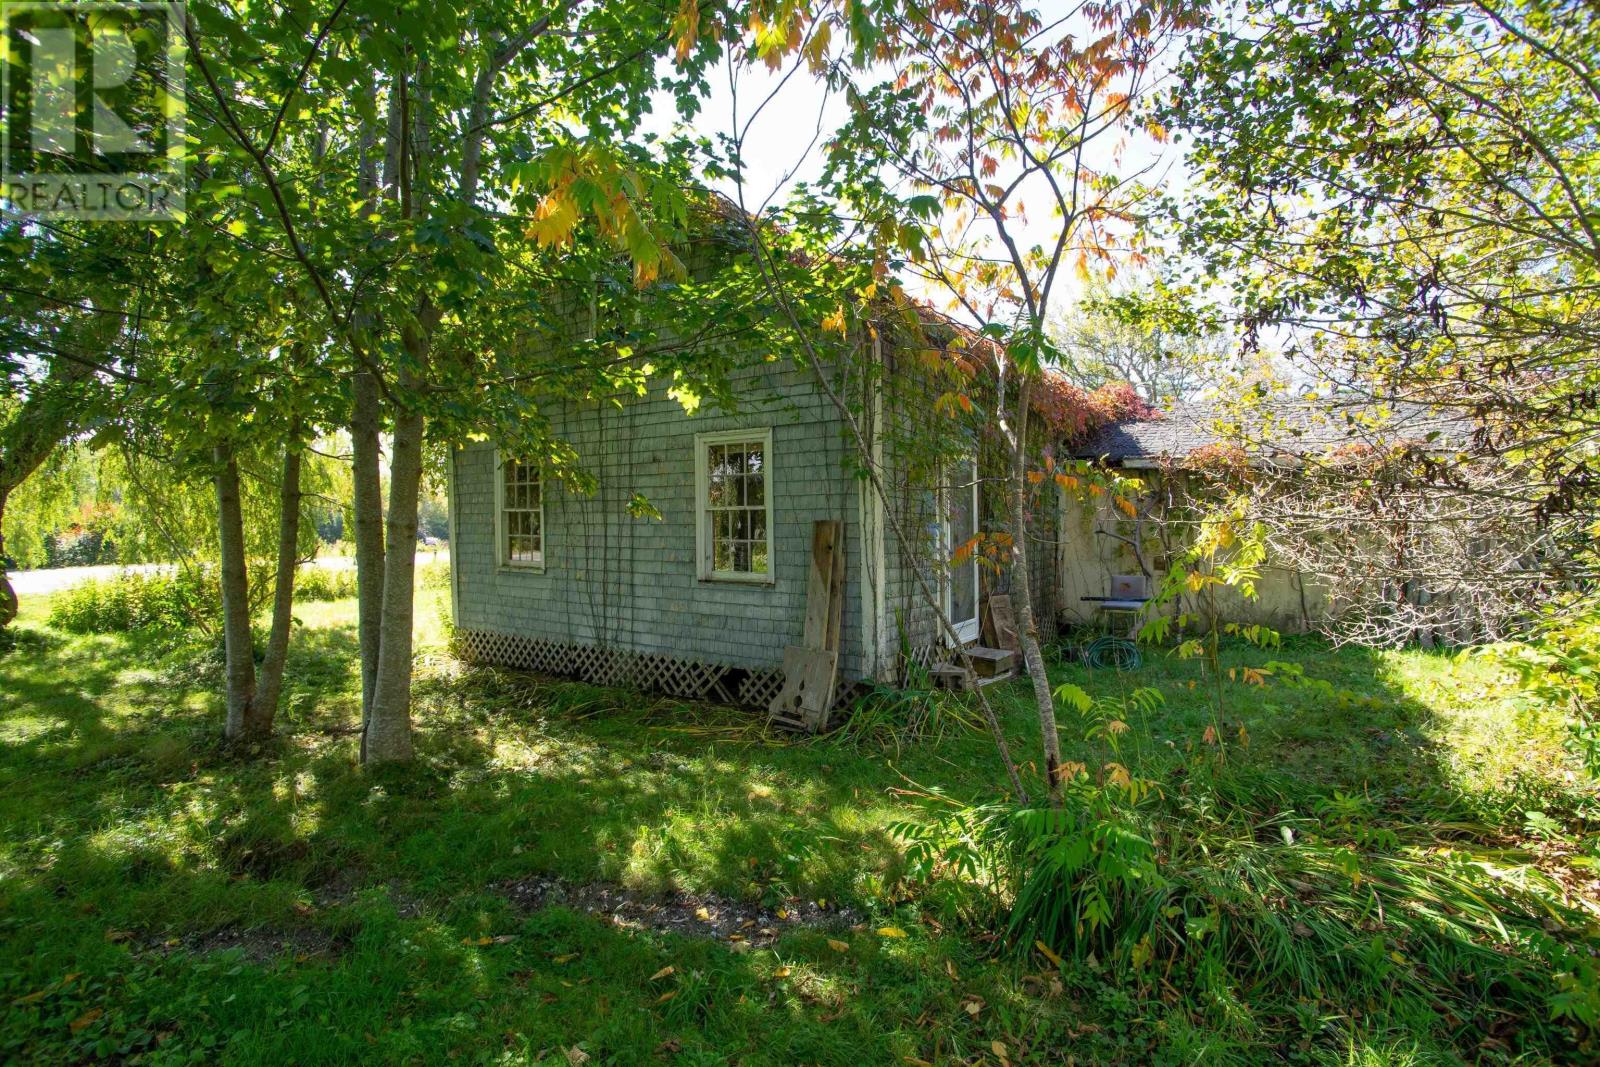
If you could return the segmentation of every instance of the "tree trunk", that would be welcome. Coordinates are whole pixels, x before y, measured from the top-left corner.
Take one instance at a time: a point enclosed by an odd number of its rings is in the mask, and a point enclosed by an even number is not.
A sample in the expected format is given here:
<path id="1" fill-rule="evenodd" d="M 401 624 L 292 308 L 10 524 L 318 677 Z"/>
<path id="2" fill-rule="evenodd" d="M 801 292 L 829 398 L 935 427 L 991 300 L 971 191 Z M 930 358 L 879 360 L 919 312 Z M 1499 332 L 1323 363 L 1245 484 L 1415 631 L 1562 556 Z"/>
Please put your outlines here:
<path id="1" fill-rule="evenodd" d="M 15 618 L 19 609 L 19 600 L 7 576 L 5 558 L 4 525 L 4 514 L 9 492 L 7 487 L 0 485 L 0 629 L 7 627 Z"/>
<path id="2" fill-rule="evenodd" d="M 1017 426 L 1012 444 L 1010 497 L 1011 525 L 1014 542 L 1012 548 L 1012 570 L 1013 586 L 1017 594 L 1014 603 L 1024 661 L 1032 683 L 1040 724 L 1047 784 L 1052 805 L 1059 805 L 1061 798 L 1061 752 L 1051 690 L 1040 647 L 1034 610 L 1028 548 L 1027 431 L 1031 380 L 1023 375 L 1019 384 Z"/>
<path id="3" fill-rule="evenodd" d="M 296 569 L 299 561 L 298 544 L 300 526 L 302 453 L 299 442 L 291 440 L 285 449 L 280 492 L 280 522 L 271 627 L 256 693 L 251 706 L 251 733 L 264 737 L 272 735 L 284 678 L 290 637 Z"/>
<path id="4" fill-rule="evenodd" d="M 230 446 L 219 444 L 214 447 L 215 472 L 220 538 L 220 576 L 226 667 L 226 714 L 224 737 L 230 741 L 254 739 L 253 705 L 256 687 L 238 466 Z"/>
<path id="5" fill-rule="evenodd" d="M 415 549 L 422 464 L 423 413 L 415 408 L 397 413 L 391 450 L 389 512 L 386 526 L 387 544 L 383 569 L 383 595 L 376 682 L 370 715 L 364 732 L 363 761 L 369 764 L 408 760 L 413 755 L 410 720 Z M 409 326 L 405 333 L 407 348 L 425 357 L 427 343 L 418 326 Z M 401 381 L 401 396 L 414 396 L 417 382 L 408 374 Z"/>
<path id="6" fill-rule="evenodd" d="M 353 380 L 353 403 L 350 429 L 353 447 L 353 504 L 355 552 L 358 589 L 358 631 L 362 684 L 363 760 L 365 756 L 365 737 L 376 685 L 384 593 L 384 552 L 383 509 L 380 476 L 380 398 L 377 380 L 369 371 L 358 371 Z"/>
<path id="7" fill-rule="evenodd" d="M 100 389 L 94 378 L 94 359 L 101 358 L 121 320 L 119 316 L 107 315 L 85 327 L 86 344 L 78 346 L 74 337 L 63 341 L 81 349 L 84 358 L 77 360 L 62 357 L 52 362 L 43 381 L 33 388 L 25 401 L 0 428 L 0 520 L 8 496 L 47 459 L 57 445 L 77 432 L 87 417 Z M 0 529 L 0 630 L 11 624 L 18 610 L 18 598 L 5 573 L 3 529 Z"/>

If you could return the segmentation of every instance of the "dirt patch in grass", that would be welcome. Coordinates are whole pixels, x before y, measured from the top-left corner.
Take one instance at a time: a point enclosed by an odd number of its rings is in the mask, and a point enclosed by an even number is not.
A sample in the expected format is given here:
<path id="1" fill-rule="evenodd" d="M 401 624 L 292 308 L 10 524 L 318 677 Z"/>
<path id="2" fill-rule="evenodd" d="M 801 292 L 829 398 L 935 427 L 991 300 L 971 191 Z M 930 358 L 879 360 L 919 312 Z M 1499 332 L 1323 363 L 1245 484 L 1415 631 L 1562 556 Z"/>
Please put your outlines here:
<path id="1" fill-rule="evenodd" d="M 298 964 L 313 958 L 336 956 L 344 947 L 340 939 L 320 930 L 300 928 L 290 929 L 269 926 L 249 929 L 230 927 L 161 940 L 147 940 L 143 946 L 146 950 L 163 955 L 176 954 L 205 955 L 239 949 L 245 959 L 255 964 L 266 964 L 288 954 Z"/>
<path id="2" fill-rule="evenodd" d="M 501 884 L 495 888 L 522 910 L 530 912 L 554 905 L 589 913 L 620 928 L 652 930 L 724 941 L 734 946 L 762 947 L 771 944 L 785 932 L 796 929 L 837 929 L 859 924 L 862 917 L 850 909 L 825 909 L 812 901 L 793 900 L 772 908 L 715 894 L 675 893 L 659 895 L 636 892 L 611 883 L 597 882 L 578 885 L 556 878 L 538 876 Z"/>

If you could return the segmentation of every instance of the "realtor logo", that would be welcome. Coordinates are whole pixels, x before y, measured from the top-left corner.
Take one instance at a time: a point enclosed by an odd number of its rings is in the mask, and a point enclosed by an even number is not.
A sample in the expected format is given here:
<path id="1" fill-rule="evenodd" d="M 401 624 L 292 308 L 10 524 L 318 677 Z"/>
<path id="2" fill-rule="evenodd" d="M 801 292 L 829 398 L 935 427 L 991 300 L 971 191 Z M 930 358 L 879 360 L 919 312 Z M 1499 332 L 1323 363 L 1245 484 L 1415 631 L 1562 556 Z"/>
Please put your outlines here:
<path id="1" fill-rule="evenodd" d="M 182 216 L 184 199 L 184 5 L 160 2 L 0 0 L 0 101 L 0 210 L 27 218 L 98 220 L 171 219 Z"/>

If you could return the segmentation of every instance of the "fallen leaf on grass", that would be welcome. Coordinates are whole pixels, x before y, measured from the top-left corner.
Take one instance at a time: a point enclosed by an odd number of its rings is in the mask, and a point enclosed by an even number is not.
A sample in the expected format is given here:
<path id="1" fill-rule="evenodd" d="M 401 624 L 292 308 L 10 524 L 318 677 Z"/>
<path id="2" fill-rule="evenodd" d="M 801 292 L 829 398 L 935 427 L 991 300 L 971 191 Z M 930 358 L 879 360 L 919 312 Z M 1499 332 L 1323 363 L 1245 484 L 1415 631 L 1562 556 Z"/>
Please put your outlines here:
<path id="1" fill-rule="evenodd" d="M 571 1067 L 577 1067 L 589 1061 L 590 1057 L 587 1053 L 577 1046 L 574 1046 L 565 1051 L 565 1056 Z"/>
<path id="2" fill-rule="evenodd" d="M 695 914 L 696 918 L 702 921 L 707 922 L 711 921 L 711 916 L 708 909 L 702 906 L 696 910 Z"/>
<path id="3" fill-rule="evenodd" d="M 557 964 L 566 964 L 578 958 L 579 953 L 567 953 L 553 957 L 553 962 Z"/>
<path id="4" fill-rule="evenodd" d="M 664 1004 L 674 998 L 677 994 L 677 990 L 670 990 L 657 997 L 654 1003 L 658 1005 Z"/>
<path id="5" fill-rule="evenodd" d="M 1063 965 L 1063 959 L 1041 940 L 1036 940 L 1035 947 L 1053 964 L 1058 968 Z"/>
<path id="6" fill-rule="evenodd" d="M 75 1033 L 80 1031 L 93 1023 L 104 1014 L 103 1009 L 96 1007 L 85 1012 L 69 1024 L 71 1030 Z"/>
<path id="7" fill-rule="evenodd" d="M 848 951 L 850 947 L 848 943 L 830 938 L 827 942 L 830 948 L 837 952 L 843 953 Z"/>
<path id="8" fill-rule="evenodd" d="M 789 966 L 785 965 L 776 969 L 773 973 L 773 977 L 779 979 L 789 977 L 793 971 Z"/>
<path id="9" fill-rule="evenodd" d="M 905 938 L 909 936 L 903 929 L 892 926 L 887 926 L 878 929 L 877 932 L 879 936 L 887 938 Z"/>
<path id="10" fill-rule="evenodd" d="M 675 966 L 669 965 L 659 970 L 650 977 L 650 981 L 656 981 L 669 976 L 675 973 Z"/>

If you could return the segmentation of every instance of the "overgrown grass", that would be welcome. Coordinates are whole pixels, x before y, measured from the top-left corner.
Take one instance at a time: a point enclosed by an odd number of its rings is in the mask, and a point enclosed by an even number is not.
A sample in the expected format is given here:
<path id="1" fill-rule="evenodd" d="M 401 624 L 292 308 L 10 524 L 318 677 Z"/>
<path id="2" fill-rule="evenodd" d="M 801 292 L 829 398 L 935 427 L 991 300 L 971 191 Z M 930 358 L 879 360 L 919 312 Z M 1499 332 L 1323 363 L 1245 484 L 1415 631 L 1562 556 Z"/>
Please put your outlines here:
<path id="1" fill-rule="evenodd" d="M 847 738 L 800 743 L 767 735 L 751 715 L 458 666 L 443 652 L 442 589 L 419 597 L 418 766 L 402 772 L 364 773 L 355 765 L 356 682 L 351 602 L 303 605 L 280 741 L 252 756 L 218 748 L 217 655 L 205 641 L 153 631 L 72 636 L 46 626 L 46 606 L 26 601 L 14 645 L 0 660 L 0 1058 L 36 1062 L 142 1055 L 165 1062 L 567 1062 L 574 1047 L 595 1063 L 805 1063 L 1008 1062 L 1421 1062 L 1582 1055 L 1572 1046 L 1529 1047 L 1525 1020 L 1506 1019 L 1494 1033 L 1401 1006 L 1263 997 L 1253 1025 L 1238 1026 L 1190 989 L 1120 975 L 1106 958 L 1053 964 L 1040 953 L 1007 953 L 910 879 L 894 823 L 923 817 L 932 786 L 960 805 L 987 800 L 1001 778 L 986 738 L 953 715 L 915 744 L 877 744 L 881 723 Z M 1466 843 L 1536 851 L 1547 868 L 1573 885 L 1588 813 L 1584 782 L 1567 778 L 1559 724 L 1501 708 L 1488 669 L 1418 653 L 1332 652 L 1310 643 L 1282 653 L 1335 690 L 1230 683 L 1229 766 L 1271 775 L 1285 793 L 1255 797 L 1319 820 L 1309 797 L 1355 796 L 1408 847 Z M 792 905 L 796 898 L 849 909 L 858 926 L 795 926 L 768 949 L 615 925 L 561 905 L 523 912 L 501 887 L 533 875 Z M 1201 750 L 1210 719 L 1195 665 L 1155 656 L 1137 679 L 1062 667 L 1058 676 L 1112 701 L 1134 684 L 1160 687 L 1167 701 L 1121 735 L 1126 763 L 1172 770 Z M 1020 688 L 999 694 L 1017 751 L 1035 752 L 1027 694 Z M 1063 729 L 1084 763 L 1101 763 L 1105 746 L 1064 711 Z M 1525 832 L 1526 811 L 1538 808 L 1556 827 L 1543 837 Z"/>

